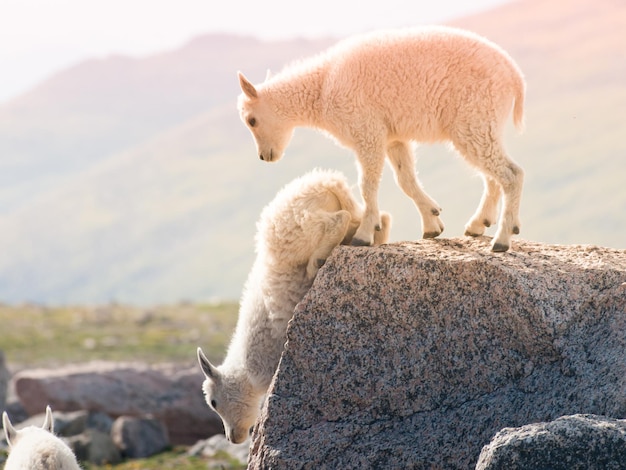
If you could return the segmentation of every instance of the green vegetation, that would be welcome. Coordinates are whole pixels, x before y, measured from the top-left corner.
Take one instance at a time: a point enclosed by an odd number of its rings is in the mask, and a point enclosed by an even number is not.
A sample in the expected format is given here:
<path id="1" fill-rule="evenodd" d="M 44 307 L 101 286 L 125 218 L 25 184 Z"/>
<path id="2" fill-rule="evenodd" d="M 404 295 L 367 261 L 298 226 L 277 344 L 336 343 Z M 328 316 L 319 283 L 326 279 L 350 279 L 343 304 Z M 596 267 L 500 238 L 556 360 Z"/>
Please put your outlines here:
<path id="1" fill-rule="evenodd" d="M 3 326 L 3 332 L 0 338 L 0 346 L 11 368 L 39 366 L 43 367 L 96 360 L 125 361 L 139 361 L 151 363 L 195 361 L 196 346 L 202 346 L 211 359 L 219 361 L 223 356 L 236 321 L 238 305 L 234 302 L 206 305 L 183 304 L 148 308 L 112 304 L 98 307 L 46 307 L 35 305 L 13 306 L 0 305 L 0 322 Z"/>
<path id="2" fill-rule="evenodd" d="M 247 468 L 225 455 L 216 455 L 208 466 L 206 459 L 195 457 L 187 456 L 184 448 L 177 448 L 172 451 L 163 453 L 147 459 L 129 461 L 115 466 L 108 465 L 104 466 L 100 466 L 84 464 L 85 470 L 103 470 L 107 469 L 124 470 L 166 470 L 170 469 L 183 470 L 205 470 L 209 468 L 228 470 L 237 470 Z"/>

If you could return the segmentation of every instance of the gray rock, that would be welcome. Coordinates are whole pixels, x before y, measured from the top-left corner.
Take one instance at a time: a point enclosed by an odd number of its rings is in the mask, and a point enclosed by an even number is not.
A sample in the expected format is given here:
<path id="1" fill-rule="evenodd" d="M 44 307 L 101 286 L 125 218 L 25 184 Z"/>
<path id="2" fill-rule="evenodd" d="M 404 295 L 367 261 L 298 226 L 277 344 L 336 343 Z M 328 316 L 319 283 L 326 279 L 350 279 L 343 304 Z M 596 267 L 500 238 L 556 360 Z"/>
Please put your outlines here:
<path id="1" fill-rule="evenodd" d="M 87 428 L 96 430 L 105 434 L 110 434 L 112 427 L 113 423 L 113 419 L 106 414 L 101 412 L 90 412 L 88 415 L 86 425 Z"/>
<path id="2" fill-rule="evenodd" d="M 123 416 L 116 419 L 113 424 L 111 432 L 112 439 L 116 446 L 121 452 L 123 456 L 130 458 L 145 458 L 161 452 L 168 448 L 170 444 L 166 427 L 159 420 L 152 418 L 140 418 Z"/>
<path id="3" fill-rule="evenodd" d="M 238 460 L 244 466 L 248 461 L 250 441 L 249 439 L 240 444 L 233 444 L 222 434 L 217 434 L 205 440 L 199 441 L 187 451 L 188 455 L 194 456 L 198 456 L 206 458 L 213 458 L 222 453 L 228 455 L 230 458 Z"/>
<path id="4" fill-rule="evenodd" d="M 122 457 L 120 451 L 116 446 L 111 437 L 108 433 L 104 433 L 96 429 L 88 429 L 81 433 L 81 434 L 66 438 L 65 440 L 73 451 L 79 461 L 84 462 L 88 462 L 99 465 L 109 464 L 113 465 L 122 462 Z"/>
<path id="5" fill-rule="evenodd" d="M 73 412 L 54 412 L 55 420 L 55 432 L 59 435 L 64 437 L 80 461 L 101 465 L 118 463 L 122 461 L 120 450 L 116 446 L 110 434 L 112 428 L 113 420 L 106 414 L 99 412 L 88 412 L 84 410 Z"/>
<path id="6" fill-rule="evenodd" d="M 115 418 L 121 416 L 142 416 L 151 414 L 166 424 L 172 444 L 192 444 L 199 440 L 223 431 L 220 417 L 206 406 L 201 390 L 203 377 L 197 365 L 187 368 L 168 366 L 148 366 L 139 364 L 89 363 L 58 368 L 53 370 L 41 369 L 20 371 L 13 379 L 17 396 L 29 414 L 39 413 L 48 404 L 56 411 L 67 411 L 88 410 L 92 412 L 102 412 Z"/>
<path id="7" fill-rule="evenodd" d="M 53 411 L 54 421 L 54 431 L 58 436 L 65 437 L 73 436 L 83 433 L 87 428 L 88 412 L 84 410 L 78 410 L 80 411 L 68 412 L 57 412 Z"/>
<path id="8" fill-rule="evenodd" d="M 620 418 L 626 416 L 626 251 L 587 246 L 557 246 L 516 240 L 510 252 L 499 254 L 490 253 L 487 237 L 476 239 L 435 239 L 370 248 L 340 247 L 330 256 L 305 299 L 297 306 L 288 330 L 288 341 L 253 438 L 249 468 L 366 468 L 467 469 L 475 466 L 481 450 L 498 430 L 582 412 Z"/>
<path id="9" fill-rule="evenodd" d="M 613 470 L 626 469 L 626 421 L 613 419 L 594 415 L 574 415 L 561 417 L 552 422 L 532 424 L 517 428 L 507 428 L 497 433 L 490 443 L 483 448 L 475 470 Z"/>
<path id="10" fill-rule="evenodd" d="M 74 436 L 82 433 L 89 429 L 96 430 L 106 434 L 110 433 L 113 423 L 113 419 L 101 412 L 91 412 L 84 410 L 70 412 L 65 412 L 53 411 L 54 419 L 54 430 L 57 435 L 65 437 Z"/>
<path id="11" fill-rule="evenodd" d="M 13 424 L 21 423 L 27 420 L 29 416 L 19 401 L 15 400 L 9 400 L 5 405 L 5 410 L 10 417 Z M 1 428 L 1 422 L 0 425 Z"/>

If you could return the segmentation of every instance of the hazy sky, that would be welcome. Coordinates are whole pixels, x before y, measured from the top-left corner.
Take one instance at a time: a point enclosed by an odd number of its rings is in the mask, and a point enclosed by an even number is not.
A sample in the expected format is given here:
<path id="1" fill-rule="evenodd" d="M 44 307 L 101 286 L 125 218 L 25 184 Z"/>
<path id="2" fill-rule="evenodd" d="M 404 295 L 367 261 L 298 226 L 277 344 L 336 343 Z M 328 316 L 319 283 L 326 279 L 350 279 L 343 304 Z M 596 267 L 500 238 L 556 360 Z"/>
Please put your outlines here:
<path id="1" fill-rule="evenodd" d="M 298 36 L 313 36 L 328 35 L 341 36 L 376 28 L 441 22 L 476 11 L 487 9 L 507 0 L 376 0 L 367 2 L 359 1 L 317 0 L 305 3 L 292 0 L 231 1 L 227 0 L 0 0 L 0 102 L 6 101 L 31 87 L 51 74 L 86 58 L 118 54 L 141 56 L 181 46 L 194 36 L 212 32 L 230 32 L 270 39 Z"/>

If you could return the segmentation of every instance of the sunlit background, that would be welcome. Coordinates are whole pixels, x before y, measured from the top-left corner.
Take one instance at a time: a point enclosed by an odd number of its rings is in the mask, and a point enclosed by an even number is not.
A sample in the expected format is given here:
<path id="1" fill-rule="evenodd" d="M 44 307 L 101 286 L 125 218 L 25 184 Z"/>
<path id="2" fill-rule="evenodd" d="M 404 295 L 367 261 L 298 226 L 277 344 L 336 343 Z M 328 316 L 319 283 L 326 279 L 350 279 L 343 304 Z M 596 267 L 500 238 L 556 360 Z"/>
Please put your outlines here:
<path id="1" fill-rule="evenodd" d="M 496 1 L 399 1 L 346 3 L 319 0 L 306 12 L 296 1 L 210 2 L 200 0 L 158 1 L 3 0 L 0 21 L 0 303 L 95 304 L 115 301 L 146 305 L 184 301 L 203 302 L 214 299 L 238 299 L 253 258 L 253 234 L 260 210 L 286 182 L 317 166 L 340 169 L 356 184 L 354 156 L 314 130 L 298 130 L 283 162 L 270 166 L 257 160 L 253 140 L 236 115 L 237 69 L 254 81 L 262 81 L 267 69 L 278 70 L 290 61 L 316 53 L 342 37 L 372 29 L 442 22 L 471 29 L 501 44 L 520 65 L 527 79 L 526 132 L 520 135 L 508 128 L 506 142 L 512 156 L 526 171 L 521 238 L 560 244 L 591 244 L 626 249 L 626 71 L 626 3 L 612 0 Z M 481 181 L 470 168 L 443 145 L 419 147 L 418 170 L 426 190 L 442 205 L 447 237 L 463 236 L 463 227 L 480 200 Z M 393 215 L 392 241 L 417 239 L 421 236 L 419 214 L 385 172 L 379 205 Z"/>
<path id="2" fill-rule="evenodd" d="M 379 4 L 363 4 L 325 0 L 315 2 L 315 7 L 305 12 L 299 4 L 285 0 L 269 0 L 261 2 L 222 2 L 218 4 L 204 0 L 121 0 L 97 1 L 61 0 L 51 2 L 43 0 L 3 0 L 0 21 L 0 68 L 2 75 L 0 82 L 0 102 L 11 99 L 56 73 L 83 60 L 105 57 L 114 54 L 142 57 L 182 47 L 193 38 L 210 33 L 223 33 L 250 36 L 265 40 L 295 38 L 338 37 L 382 27 L 397 27 L 445 21 L 504 3 L 504 0 L 479 0 L 472 2 L 457 0 L 444 0 L 436 2 L 417 2 L 394 0 Z"/>

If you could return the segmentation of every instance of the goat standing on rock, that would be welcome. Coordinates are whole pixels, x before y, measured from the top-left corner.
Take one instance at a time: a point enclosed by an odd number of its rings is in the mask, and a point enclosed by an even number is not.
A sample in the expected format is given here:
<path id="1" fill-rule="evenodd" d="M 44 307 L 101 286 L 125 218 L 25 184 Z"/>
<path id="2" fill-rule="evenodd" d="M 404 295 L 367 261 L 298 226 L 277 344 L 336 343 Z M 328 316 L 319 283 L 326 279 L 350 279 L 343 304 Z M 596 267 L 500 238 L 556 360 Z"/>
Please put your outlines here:
<path id="1" fill-rule="evenodd" d="M 520 129 L 523 124 L 524 80 L 518 67 L 506 52 L 494 44 L 472 33 L 448 27 L 425 27 L 413 29 L 378 32 L 346 40 L 316 57 L 299 62 L 255 87 L 239 72 L 241 90 L 238 105 L 241 118 L 253 134 L 260 159 L 271 162 L 279 160 L 290 141 L 294 128 L 300 126 L 314 127 L 329 133 L 341 144 L 355 151 L 359 170 L 359 184 L 365 207 L 363 220 L 352 241 L 352 245 L 372 245 L 375 230 L 381 228 L 377 197 L 385 156 L 389 159 L 398 185 L 413 200 L 421 215 L 423 238 L 434 238 L 444 230 L 439 205 L 425 193 L 417 179 L 410 141 L 427 142 L 450 141 L 461 155 L 483 175 L 485 189 L 479 207 L 466 226 L 466 235 L 479 236 L 496 221 L 498 203 L 503 193 L 502 215 L 491 249 L 499 252 L 508 250 L 512 234 L 520 233 L 519 209 L 523 183 L 523 170 L 507 156 L 502 143 L 503 126 L 512 109 L 514 123 Z"/>
<path id="2" fill-rule="evenodd" d="M 259 414 L 260 405 L 278 365 L 285 344 L 287 325 L 297 304 L 310 288 L 319 269 L 334 248 L 341 243 L 349 243 L 361 221 L 362 209 L 353 196 L 344 177 L 338 172 L 317 170 L 297 179 L 285 186 L 262 212 L 257 226 L 256 245 L 256 258 L 250 273 L 241 299 L 238 321 L 224 361 L 219 367 L 212 365 L 199 347 L 197 351 L 199 363 L 206 379 L 202 385 L 206 401 L 222 418 L 227 438 L 234 443 L 241 443 L 246 439 Z M 385 243 L 389 237 L 390 215 L 383 213 L 381 227 L 374 239 L 375 244 Z"/>

